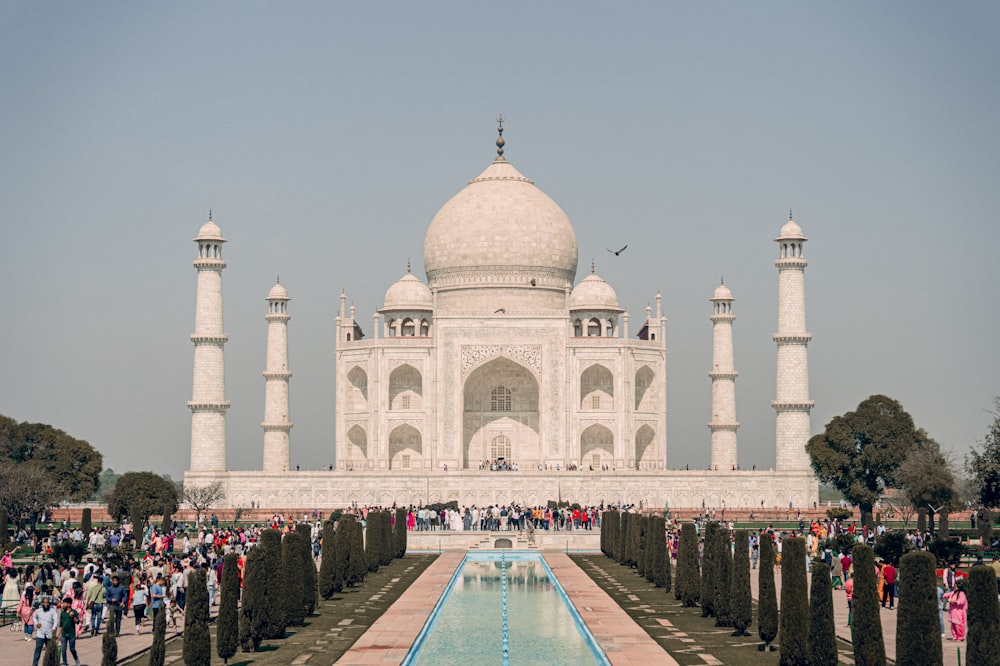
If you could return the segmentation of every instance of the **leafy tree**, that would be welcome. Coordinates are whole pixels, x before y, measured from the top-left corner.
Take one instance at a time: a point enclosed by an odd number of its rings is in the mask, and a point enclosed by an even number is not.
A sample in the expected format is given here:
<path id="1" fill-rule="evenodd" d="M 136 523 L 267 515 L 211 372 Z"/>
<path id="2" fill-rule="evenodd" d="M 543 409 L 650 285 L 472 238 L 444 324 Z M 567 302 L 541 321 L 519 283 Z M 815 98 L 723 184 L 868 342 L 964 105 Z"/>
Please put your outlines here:
<path id="1" fill-rule="evenodd" d="M 262 532 L 260 542 L 257 547 L 263 549 L 265 556 L 265 569 L 267 573 L 265 585 L 265 612 L 266 624 L 264 632 L 264 639 L 276 639 L 283 638 L 287 624 L 284 602 L 284 591 L 286 584 L 285 570 L 282 566 L 282 538 L 280 532 L 274 529 L 267 529 Z"/>
<path id="2" fill-rule="evenodd" d="M 908 500 L 915 506 L 926 507 L 932 522 L 934 514 L 939 510 L 945 510 L 954 505 L 959 495 L 958 484 L 950 462 L 942 453 L 937 443 L 928 439 L 910 453 L 899 467 L 897 478 Z"/>
<path id="3" fill-rule="evenodd" d="M 183 652 L 185 666 L 209 666 L 211 661 L 211 640 L 209 630 L 209 602 L 206 581 L 206 573 L 204 569 L 196 569 L 191 573 L 188 581 L 184 631 Z"/>
<path id="4" fill-rule="evenodd" d="M 235 552 L 230 552 L 225 556 L 223 563 L 219 610 L 216 622 L 217 631 L 216 640 L 216 653 L 225 663 L 236 654 L 239 641 L 239 604 L 240 590 L 238 564 L 238 557 Z"/>
<path id="5" fill-rule="evenodd" d="M 810 612 L 810 621 L 808 639 L 809 666 L 836 666 L 838 662 L 837 641 L 835 624 L 830 566 L 823 562 L 814 562 L 811 571 L 811 584 L 809 604 Z"/>
<path id="6" fill-rule="evenodd" d="M 913 550 L 915 547 L 913 543 L 907 539 L 906 533 L 901 530 L 887 530 L 882 536 L 877 539 L 874 549 L 875 554 L 884 560 L 889 561 L 896 565 L 900 562 L 903 555 Z"/>
<path id="7" fill-rule="evenodd" d="M 11 462 L 17 464 L 31 463 L 45 471 L 62 492 L 64 497 L 76 501 L 83 501 L 90 497 L 98 487 L 98 479 L 103 466 L 103 456 L 87 442 L 74 438 L 63 431 L 45 424 L 23 422 L 19 423 L 8 417 L 0 416 L 0 462 Z"/>
<path id="8" fill-rule="evenodd" d="M 164 666 L 166 650 L 166 615 L 165 610 L 161 608 L 154 614 L 153 623 L 153 633 L 152 644 L 150 650 L 150 655 L 149 666 Z"/>
<path id="9" fill-rule="evenodd" d="M 973 446 L 970 452 L 965 458 L 965 465 L 977 503 L 984 507 L 993 508 L 1000 508 L 1000 397 L 994 397 L 994 418 L 985 437 L 980 443 L 982 451 Z"/>
<path id="10" fill-rule="evenodd" d="M 730 594 L 731 612 L 732 625 L 735 629 L 733 636 L 749 636 L 747 629 L 752 621 L 752 605 L 748 533 L 744 530 L 737 530 L 735 534 L 735 544 Z"/>
<path id="11" fill-rule="evenodd" d="M 968 644 L 967 663 L 973 666 L 981 665 L 1000 666 L 1000 604 L 998 604 L 996 576 L 991 567 L 976 566 L 971 569 L 968 584 Z"/>
<path id="12" fill-rule="evenodd" d="M 759 580 L 758 625 L 758 634 L 763 643 L 757 648 L 762 651 L 769 649 L 775 650 L 771 644 L 778 634 L 778 608 L 774 575 L 775 563 L 775 547 L 768 532 L 761 535 L 759 546 L 760 551 Z"/>
<path id="13" fill-rule="evenodd" d="M 852 551 L 854 578 L 852 633 L 855 663 L 859 666 L 885 666 L 886 660 L 880 614 L 881 603 L 878 598 L 874 556 L 873 550 L 865 544 L 857 544 Z"/>
<path id="14" fill-rule="evenodd" d="M 853 515 L 853 511 L 850 509 L 838 507 L 833 507 L 826 509 L 827 516 L 832 520 L 849 520 Z"/>
<path id="15" fill-rule="evenodd" d="M 33 463 L 24 463 L 0 462 L 0 505 L 8 514 L 10 519 L 19 526 L 30 524 L 33 528 L 41 512 L 58 504 L 66 495 L 47 471 Z"/>
<path id="16" fill-rule="evenodd" d="M 135 529 L 139 530 L 151 515 L 167 515 L 175 513 L 178 507 L 178 498 L 176 486 L 170 481 L 152 472 L 128 472 L 120 477 L 114 489 L 106 499 L 109 514 L 118 521 L 127 515 L 131 520 Z"/>
<path id="17" fill-rule="evenodd" d="M 808 626 L 805 620 L 809 615 L 806 563 L 806 550 L 805 541 L 801 536 L 784 539 L 781 572 L 782 585 L 779 622 L 780 650 L 779 665 L 784 666 L 808 666 Z"/>
<path id="18" fill-rule="evenodd" d="M 335 547 L 335 525 L 330 521 L 323 523 L 321 562 L 318 579 L 319 591 L 321 597 L 326 601 L 334 595 L 342 590 L 343 581 L 337 577 Z"/>
<path id="19" fill-rule="evenodd" d="M 926 664 L 941 664 L 943 659 L 941 641 L 938 635 L 940 627 L 935 566 L 935 558 L 929 553 L 921 551 L 907 554 L 901 559 L 898 578 L 899 590 L 898 611 L 896 635 L 896 666 L 922 666 Z M 996 588 L 994 582 L 993 593 L 994 603 L 996 598 Z"/>
<path id="20" fill-rule="evenodd" d="M 118 657 L 118 653 L 117 636 L 114 622 L 110 621 L 107 625 L 105 631 L 102 641 L 102 657 L 101 666 L 116 666 Z"/>
<path id="21" fill-rule="evenodd" d="M 698 538 L 694 523 L 683 523 L 681 531 L 678 559 L 678 570 L 676 590 L 677 597 L 682 603 L 684 607 L 693 607 L 699 604 L 701 578 L 699 569 L 698 546 Z"/>
<path id="22" fill-rule="evenodd" d="M 196 511 L 196 524 L 201 524 L 201 517 L 202 513 L 209 511 L 220 502 L 225 499 L 226 494 L 223 485 L 221 481 L 216 481 L 204 486 L 194 486 L 184 485 L 181 496 L 183 503 L 187 505 Z"/>
<path id="23" fill-rule="evenodd" d="M 282 540 L 282 567 L 284 571 L 284 585 L 281 590 L 286 623 L 290 626 L 303 626 L 305 618 L 305 607 L 303 602 L 305 594 L 304 575 L 303 568 L 310 563 L 303 562 L 301 557 L 302 551 L 300 542 L 303 538 L 302 534 L 296 531 L 289 531 Z"/>
<path id="24" fill-rule="evenodd" d="M 898 487 L 897 471 L 902 461 L 928 437 L 924 432 L 915 428 L 912 418 L 897 401 L 882 395 L 874 395 L 859 404 L 856 410 L 833 418 L 826 426 L 824 432 L 811 438 L 807 445 L 813 468 L 822 482 L 830 484 L 842 492 L 846 499 L 860 507 L 864 524 L 870 524 L 872 508 L 886 487 Z"/>
<path id="25" fill-rule="evenodd" d="M 259 545 L 250 549 L 245 561 L 244 578 L 239 624 L 239 642 L 243 652 L 256 652 L 265 636 L 268 625 L 267 613 L 269 608 L 269 603 L 266 597 L 269 580 L 269 573 L 267 569 L 268 556 Z M 227 571 L 224 566 L 224 578 Z"/>

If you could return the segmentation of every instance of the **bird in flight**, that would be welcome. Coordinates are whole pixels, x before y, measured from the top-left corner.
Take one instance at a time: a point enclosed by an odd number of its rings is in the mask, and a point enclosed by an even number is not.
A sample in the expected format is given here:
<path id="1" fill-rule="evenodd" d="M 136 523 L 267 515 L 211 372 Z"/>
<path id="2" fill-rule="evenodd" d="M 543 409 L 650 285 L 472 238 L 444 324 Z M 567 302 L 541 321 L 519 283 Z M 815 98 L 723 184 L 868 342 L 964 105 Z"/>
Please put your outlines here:
<path id="1" fill-rule="evenodd" d="M 628 245 L 626 244 L 620 249 L 616 251 L 614 250 L 608 249 L 606 250 L 610 252 L 616 256 L 618 256 L 627 249 Z"/>
<path id="2" fill-rule="evenodd" d="M 495 310 L 495 314 L 503 314 L 505 313 L 505 309 L 503 308 L 497 308 L 499 309 Z"/>

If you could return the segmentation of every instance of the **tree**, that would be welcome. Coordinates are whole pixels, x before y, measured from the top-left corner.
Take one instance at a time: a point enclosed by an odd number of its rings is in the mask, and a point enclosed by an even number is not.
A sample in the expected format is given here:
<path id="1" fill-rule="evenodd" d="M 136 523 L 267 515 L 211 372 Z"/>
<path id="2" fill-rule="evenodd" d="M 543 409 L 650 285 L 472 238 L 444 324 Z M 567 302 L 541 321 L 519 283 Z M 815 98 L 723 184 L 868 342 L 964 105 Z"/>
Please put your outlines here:
<path id="1" fill-rule="evenodd" d="M 102 657 L 101 666 L 117 666 L 118 651 L 116 630 L 114 620 L 108 622 L 102 641 Z"/>
<path id="2" fill-rule="evenodd" d="M 897 401 L 882 395 L 874 395 L 859 404 L 856 410 L 834 418 L 827 424 L 823 433 L 813 436 L 806 445 L 813 467 L 821 482 L 830 484 L 842 492 L 847 500 L 860 507 L 864 524 L 870 524 L 872 508 L 886 487 L 898 487 L 897 471 L 902 461 L 928 437 L 924 432 L 915 428 L 912 418 Z"/>
<path id="3" fill-rule="evenodd" d="M 129 472 L 122 475 L 115 487 L 106 500 L 109 514 L 116 520 L 120 520 L 127 515 L 131 519 L 134 529 L 139 530 L 151 515 L 166 515 L 176 513 L 178 506 L 178 498 L 176 486 L 170 481 L 159 475 L 148 472 Z"/>
<path id="4" fill-rule="evenodd" d="M 678 570 L 676 590 L 677 597 L 682 603 L 684 607 L 693 607 L 699 604 L 700 588 L 700 575 L 698 557 L 698 538 L 694 523 L 683 523 L 681 531 L 678 561 Z"/>
<path id="5" fill-rule="evenodd" d="M 805 541 L 801 536 L 784 539 L 781 572 L 782 585 L 779 622 L 780 652 L 779 665 L 784 666 L 808 666 L 808 626 L 805 620 L 809 615 L 806 563 L 806 548 Z"/>
<path id="6" fill-rule="evenodd" d="M 968 584 L 968 644 L 967 663 L 973 666 L 981 665 L 1000 666 L 1000 607 L 998 603 L 996 578 L 992 568 L 984 566 L 976 566 L 971 569 Z"/>
<path id="7" fill-rule="evenodd" d="M 383 547 L 382 538 L 382 532 L 380 528 L 382 513 L 373 511 L 368 513 L 365 529 L 365 558 L 368 564 L 368 572 L 377 572 L 382 560 L 382 551 Z"/>
<path id="8" fill-rule="evenodd" d="M 652 515 L 649 540 L 650 551 L 649 570 L 650 581 L 657 587 L 666 587 L 669 573 L 667 561 L 669 558 L 666 552 L 665 529 L 664 518 Z"/>
<path id="9" fill-rule="evenodd" d="M 811 571 L 811 584 L 809 604 L 810 610 L 810 622 L 808 640 L 809 666 L 837 666 L 838 657 L 830 567 L 823 562 L 814 562 Z"/>
<path id="10" fill-rule="evenodd" d="M 940 627 L 937 592 L 936 565 L 934 555 L 921 551 L 905 554 L 900 562 L 898 581 L 899 587 L 898 613 L 896 635 L 896 666 L 922 666 L 926 664 L 941 664 L 943 659 L 941 641 L 938 635 Z M 996 588 L 993 582 L 993 599 L 996 600 Z"/>
<path id="11" fill-rule="evenodd" d="M 940 450 L 939 446 L 935 441 L 927 439 L 907 456 L 900 466 L 898 472 L 898 481 L 908 500 L 915 506 L 926 507 L 932 522 L 934 514 L 940 510 L 946 511 L 953 506 L 959 495 L 959 488 L 950 462 Z"/>
<path id="12" fill-rule="evenodd" d="M 394 541 L 395 549 L 395 558 L 404 558 L 407 548 L 407 510 L 404 508 L 397 508 L 395 515 L 395 525 L 394 523 L 395 537 Z M 603 538 L 603 530 L 602 532 L 602 540 Z"/>
<path id="13" fill-rule="evenodd" d="M 965 464 L 975 499 L 980 506 L 991 508 L 1000 508 L 1000 397 L 994 397 L 993 420 L 985 437 L 980 443 L 982 451 L 973 446 L 970 452 L 965 458 Z"/>
<path id="14" fill-rule="evenodd" d="M 304 592 L 304 574 L 303 569 L 306 564 L 301 559 L 302 552 L 300 543 L 303 537 L 298 531 L 290 531 L 284 537 L 281 544 L 282 564 L 284 571 L 284 586 L 280 589 L 283 599 L 283 605 L 286 623 L 290 626 L 303 626 L 305 618 Z"/>
<path id="15" fill-rule="evenodd" d="M 732 625 L 735 629 L 732 636 L 749 636 L 747 629 L 752 621 L 752 605 L 748 533 L 744 530 L 737 530 L 735 534 L 735 544 L 730 594 L 731 616 Z"/>
<path id="16" fill-rule="evenodd" d="M 718 548 L 720 528 L 719 524 L 713 521 L 707 524 L 705 531 L 699 598 L 702 610 L 702 617 L 714 617 L 716 613 L 716 584 L 719 574 L 719 555 Z"/>
<path id="17" fill-rule="evenodd" d="M 32 463 L 44 471 L 61 490 L 64 497 L 78 502 L 88 499 L 98 487 L 98 479 L 103 466 L 103 456 L 87 442 L 74 438 L 63 431 L 46 424 L 18 422 L 8 417 L 0 416 L 0 462 L 12 462 L 16 464 Z"/>
<path id="18" fill-rule="evenodd" d="M 878 598 L 874 556 L 873 550 L 865 544 L 857 544 L 852 551 L 855 584 L 853 598 L 852 637 L 855 663 L 859 666 L 885 666 L 886 661 L 880 614 L 880 602 Z"/>
<path id="19" fill-rule="evenodd" d="M 18 527 L 29 523 L 33 528 L 41 512 L 56 505 L 66 496 L 50 475 L 39 466 L 33 463 L 17 464 L 3 461 L 0 465 L 0 507 L 6 510 L 10 518 Z"/>
<path id="20" fill-rule="evenodd" d="M 153 633 L 152 644 L 150 650 L 150 655 L 149 666 L 164 666 L 166 650 L 166 611 L 162 608 L 154 614 L 153 625 Z"/>
<path id="21" fill-rule="evenodd" d="M 223 563 L 219 610 L 216 622 L 217 629 L 216 642 L 216 651 L 218 655 L 225 663 L 236 654 L 239 640 L 239 602 L 240 592 L 238 562 L 238 557 L 235 552 L 230 552 L 225 556 Z"/>
<path id="22" fill-rule="evenodd" d="M 758 648 L 761 652 L 769 648 L 773 650 L 772 642 L 778 634 L 778 608 L 774 576 L 775 560 L 775 548 L 769 533 L 762 533 L 759 544 L 760 553 L 759 582 L 758 627 L 758 634 L 763 643 Z"/>
<path id="23" fill-rule="evenodd" d="M 254 652 L 258 650 L 268 625 L 268 601 L 266 597 L 269 574 L 266 567 L 268 559 L 262 547 L 258 545 L 250 549 L 245 562 L 243 590 L 239 622 L 239 641 L 243 652 Z"/>
<path id="24" fill-rule="evenodd" d="M 336 541 L 334 522 L 328 521 L 323 524 L 321 560 L 318 583 L 320 596 L 325 600 L 329 599 L 335 594 L 341 592 L 343 583 L 337 576 L 335 546 Z"/>
<path id="25" fill-rule="evenodd" d="M 915 545 L 908 539 L 906 533 L 901 530 L 887 530 L 882 536 L 877 539 L 874 549 L 876 555 L 884 560 L 892 562 L 895 565 L 900 562 L 903 555 L 908 552 L 914 549 Z"/>
<path id="26" fill-rule="evenodd" d="M 85 538 L 89 535 L 92 530 L 92 512 L 91 508 L 87 507 L 82 510 L 80 529 Z"/>
<path id="27" fill-rule="evenodd" d="M 264 633 L 264 639 L 276 639 L 283 638 L 287 624 L 284 605 L 285 571 L 282 565 L 282 538 L 280 532 L 275 529 L 265 529 L 261 534 L 260 542 L 257 547 L 263 550 L 265 557 L 265 568 L 266 572 L 264 614 L 266 622 Z"/>
<path id="28" fill-rule="evenodd" d="M 297 544 L 300 550 L 299 558 L 301 563 L 302 587 L 302 604 L 306 616 L 311 615 L 315 610 L 317 602 L 317 571 L 312 549 L 311 529 L 309 525 L 304 523 L 298 523 L 296 533 L 300 534 L 301 538 L 297 539 Z"/>
<path id="29" fill-rule="evenodd" d="M 348 568 L 347 580 L 349 585 L 353 586 L 362 583 L 368 572 L 368 566 L 365 554 L 363 529 L 359 521 L 356 520 L 347 522 L 350 534 Z"/>
<path id="30" fill-rule="evenodd" d="M 206 582 L 206 573 L 204 569 L 196 569 L 190 574 L 187 590 L 187 598 L 185 608 L 185 618 L 183 648 L 184 662 L 186 666 L 210 666 L 211 658 L 211 639 L 209 631 L 209 603 Z"/>
<path id="31" fill-rule="evenodd" d="M 220 502 L 225 499 L 226 494 L 221 481 L 216 481 L 204 486 L 194 486 L 184 485 L 182 493 L 182 502 L 196 511 L 196 524 L 201 524 L 201 514 L 210 510 Z"/>
<path id="32" fill-rule="evenodd" d="M 732 627 L 732 609 L 731 594 L 733 565 L 732 558 L 730 530 L 721 526 L 717 538 L 718 544 L 716 548 L 717 566 L 717 577 L 715 583 L 716 627 Z"/>

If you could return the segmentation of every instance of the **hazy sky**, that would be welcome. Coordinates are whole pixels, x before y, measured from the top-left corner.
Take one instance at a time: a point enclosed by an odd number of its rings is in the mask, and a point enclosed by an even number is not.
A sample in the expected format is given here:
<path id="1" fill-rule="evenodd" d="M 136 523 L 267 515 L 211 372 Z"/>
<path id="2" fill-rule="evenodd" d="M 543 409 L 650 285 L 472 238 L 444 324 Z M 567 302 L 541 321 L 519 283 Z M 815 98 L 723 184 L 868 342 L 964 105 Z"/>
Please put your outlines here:
<path id="1" fill-rule="evenodd" d="M 61 3 L 0 1 L 0 273 L 7 290 L 0 327 L 0 413 L 22 420 L 47 422 L 91 442 L 115 471 L 152 469 L 179 477 L 188 465 L 196 271 L 194 237 L 211 209 L 226 238 L 224 284 L 230 469 L 256 469 L 262 464 L 266 294 L 279 274 L 289 292 L 292 464 L 312 469 L 334 462 L 334 320 L 343 288 L 370 336 L 371 315 L 410 259 L 423 280 L 423 237 L 435 211 L 493 160 L 496 114 L 505 115 L 506 158 L 565 209 L 577 232 L 582 280 L 593 258 L 635 323 L 660 289 L 668 322 L 668 465 L 702 467 L 709 459 L 711 295 L 723 275 L 734 296 L 740 462 L 773 466 L 777 233 L 791 209 L 810 240 L 805 248 L 813 432 L 875 392 L 895 397 L 930 434 L 959 457 L 986 432 L 1000 368 L 1000 261 L 1000 6 L 993 2 L 659 2 L 641 3 L 531 2 Z M 617 259 L 604 248 L 630 245 Z"/>

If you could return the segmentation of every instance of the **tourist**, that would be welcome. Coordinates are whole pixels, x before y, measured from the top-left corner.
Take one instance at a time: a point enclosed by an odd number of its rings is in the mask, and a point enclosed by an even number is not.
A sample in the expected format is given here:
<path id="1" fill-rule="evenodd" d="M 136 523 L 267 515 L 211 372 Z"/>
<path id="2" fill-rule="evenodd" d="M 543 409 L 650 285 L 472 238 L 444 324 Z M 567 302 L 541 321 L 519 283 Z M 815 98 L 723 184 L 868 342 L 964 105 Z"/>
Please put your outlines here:
<path id="1" fill-rule="evenodd" d="M 896 579 L 896 571 L 891 561 L 884 563 L 881 571 L 881 575 L 884 581 L 881 600 L 882 607 L 885 608 L 888 600 L 888 610 L 894 610 L 895 589 Z"/>
<path id="2" fill-rule="evenodd" d="M 132 608 L 134 617 L 135 631 L 137 635 L 141 634 L 141 630 L 146 610 L 148 599 L 148 591 L 145 584 L 145 576 L 143 575 L 134 585 L 132 597 Z"/>
<path id="3" fill-rule="evenodd" d="M 67 666 L 67 662 L 68 654 L 72 654 L 76 666 L 80 666 L 80 661 L 76 649 L 77 627 L 80 622 L 79 614 L 73 606 L 73 599 L 70 597 L 64 597 L 62 607 L 59 617 L 59 633 L 61 646 L 62 662 L 63 666 Z"/>
<path id="4" fill-rule="evenodd" d="M 853 595 L 855 582 L 853 578 L 848 578 L 844 585 L 846 596 L 848 611 L 848 626 L 852 625 Z"/>
<path id="5" fill-rule="evenodd" d="M 965 637 L 968 601 L 964 589 L 964 582 L 961 580 L 957 580 L 953 591 L 949 592 L 944 595 L 948 600 L 949 612 L 949 617 L 952 635 L 949 640 L 960 641 L 964 641 Z"/>
<path id="6" fill-rule="evenodd" d="M 51 605 L 51 597 L 47 594 L 41 596 L 40 607 L 35 610 L 33 614 L 34 635 L 36 644 L 33 657 L 32 666 L 38 666 L 41 655 L 50 640 L 54 637 L 59 621 L 59 614 Z"/>
<path id="7" fill-rule="evenodd" d="M 109 619 L 116 635 L 121 635 L 121 620 L 126 607 L 128 595 L 128 590 L 119 583 L 121 577 L 117 573 L 111 576 L 111 585 L 106 592 L 106 602 L 109 606 L 111 615 Z"/>
<path id="8" fill-rule="evenodd" d="M 23 625 L 24 637 L 24 641 L 31 640 L 33 631 L 33 615 L 34 611 L 33 607 L 34 595 L 35 592 L 34 587 L 28 586 L 25 590 L 19 602 L 16 612 Z"/>
<path id="9" fill-rule="evenodd" d="M 2 605 L 5 608 L 16 606 L 20 600 L 21 592 L 17 570 L 10 566 L 5 569 L 5 574 L 3 582 Z"/>
<path id="10" fill-rule="evenodd" d="M 106 600 L 107 589 L 103 583 L 103 578 L 98 575 L 94 575 L 90 579 L 84 593 L 85 608 L 90 611 L 90 636 L 96 636 L 99 632 Z"/>

